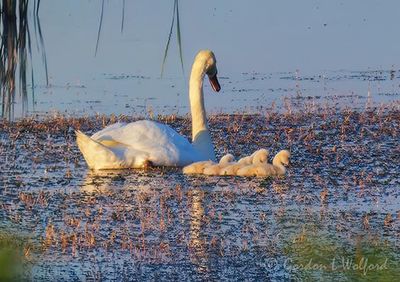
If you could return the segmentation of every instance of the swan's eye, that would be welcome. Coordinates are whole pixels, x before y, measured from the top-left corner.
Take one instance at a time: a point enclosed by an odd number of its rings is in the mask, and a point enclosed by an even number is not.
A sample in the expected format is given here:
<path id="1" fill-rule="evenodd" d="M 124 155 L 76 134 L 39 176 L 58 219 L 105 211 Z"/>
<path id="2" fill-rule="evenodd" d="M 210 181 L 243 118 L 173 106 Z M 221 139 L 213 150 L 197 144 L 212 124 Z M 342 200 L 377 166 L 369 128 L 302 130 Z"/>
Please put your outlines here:
<path id="1" fill-rule="evenodd" d="M 209 77 L 213 77 L 217 75 L 217 69 L 214 67 L 210 68 L 207 72 L 207 74 Z"/>

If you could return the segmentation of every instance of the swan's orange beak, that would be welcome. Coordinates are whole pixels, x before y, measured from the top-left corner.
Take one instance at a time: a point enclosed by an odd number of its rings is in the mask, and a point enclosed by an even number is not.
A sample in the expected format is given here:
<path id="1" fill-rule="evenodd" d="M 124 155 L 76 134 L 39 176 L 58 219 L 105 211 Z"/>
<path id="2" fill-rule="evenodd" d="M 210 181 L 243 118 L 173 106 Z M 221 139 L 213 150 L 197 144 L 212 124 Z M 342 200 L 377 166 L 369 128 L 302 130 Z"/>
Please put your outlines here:
<path id="1" fill-rule="evenodd" d="M 219 92 L 221 88 L 221 87 L 217 78 L 217 77 L 216 73 L 213 77 L 209 76 L 209 80 L 212 87 L 215 92 Z"/>

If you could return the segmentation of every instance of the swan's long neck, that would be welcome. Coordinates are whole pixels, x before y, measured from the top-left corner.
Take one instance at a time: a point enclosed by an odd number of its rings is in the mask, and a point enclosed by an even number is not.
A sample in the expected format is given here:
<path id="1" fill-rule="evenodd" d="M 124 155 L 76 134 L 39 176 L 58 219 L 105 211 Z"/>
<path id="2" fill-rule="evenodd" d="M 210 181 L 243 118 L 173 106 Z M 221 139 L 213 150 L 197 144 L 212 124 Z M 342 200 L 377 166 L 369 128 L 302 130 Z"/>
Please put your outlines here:
<path id="1" fill-rule="evenodd" d="M 194 142 L 195 137 L 197 133 L 203 130 L 208 130 L 205 110 L 204 103 L 203 86 L 203 82 L 205 74 L 201 68 L 198 65 L 194 64 L 192 70 L 190 78 L 189 93 L 190 104 L 192 119 L 192 141 Z"/>
<path id="2" fill-rule="evenodd" d="M 204 64 L 196 61 L 193 65 L 191 74 L 190 78 L 189 91 L 189 96 L 192 120 L 192 141 L 193 145 L 201 154 L 205 159 L 209 159 L 215 161 L 215 155 L 214 148 L 212 143 L 210 134 L 208 129 L 205 109 L 204 105 L 203 84 L 203 80 L 205 75 L 204 68 Z"/>

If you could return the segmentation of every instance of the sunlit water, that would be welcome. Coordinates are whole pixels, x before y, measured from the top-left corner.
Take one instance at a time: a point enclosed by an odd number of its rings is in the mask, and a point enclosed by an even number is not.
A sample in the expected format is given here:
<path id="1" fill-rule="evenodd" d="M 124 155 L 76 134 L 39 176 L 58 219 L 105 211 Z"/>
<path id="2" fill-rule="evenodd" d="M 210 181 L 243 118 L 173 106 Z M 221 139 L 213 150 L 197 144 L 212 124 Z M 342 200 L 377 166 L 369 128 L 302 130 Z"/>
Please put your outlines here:
<path id="1" fill-rule="evenodd" d="M 338 96 L 362 98 L 369 97 L 375 101 L 398 100 L 400 88 L 398 50 L 400 40 L 397 35 L 396 11 L 400 4 L 394 0 L 381 3 L 372 1 L 333 2 L 305 1 L 294 3 L 283 1 L 276 3 L 257 1 L 250 4 L 232 0 L 229 4 L 210 1 L 195 3 L 179 1 L 180 21 L 183 53 L 184 75 L 181 71 L 175 24 L 162 79 L 161 69 L 165 48 L 172 19 L 173 1 L 126 1 L 124 13 L 124 29 L 121 33 L 122 1 L 105 2 L 97 55 L 95 51 L 101 11 L 101 1 L 52 1 L 42 1 L 39 14 L 44 40 L 50 85 L 46 85 L 41 53 L 33 47 L 33 69 L 35 77 L 34 99 L 30 90 L 28 98 L 28 115 L 58 112 L 74 115 L 91 115 L 95 113 L 141 115 L 150 111 L 157 113 L 178 113 L 183 114 L 188 112 L 188 78 L 192 61 L 197 51 L 203 48 L 210 48 L 216 53 L 223 92 L 217 95 L 206 95 L 207 110 L 215 112 L 255 111 L 258 106 L 268 107 L 274 102 L 279 106 L 283 104 L 283 97 L 296 97 L 300 92 L 302 96 L 324 100 Z M 21 116 L 21 96 L 16 95 L 15 116 Z M 343 100 L 345 105 L 355 105 L 350 100 Z"/>
<path id="2" fill-rule="evenodd" d="M 18 95 L 14 113 L 18 118 L 26 114 L 35 118 L 0 124 L 0 213 L 2 229 L 24 235 L 35 246 L 27 258 L 32 261 L 32 271 L 26 275 L 36 280 L 68 280 L 101 279 L 115 280 L 170 279 L 224 280 L 341 279 L 393 279 L 399 276 L 399 190 L 399 111 L 400 77 L 398 54 L 399 38 L 396 34 L 399 2 L 356 1 L 327 3 L 318 1 L 269 3 L 265 1 L 231 1 L 227 4 L 214 1 L 191 3 L 180 1 L 180 17 L 185 73 L 181 71 L 175 32 L 165 66 L 164 77 L 160 76 L 164 50 L 172 17 L 172 1 L 126 1 L 124 31 L 120 33 L 122 2 L 106 2 L 98 52 L 94 56 L 102 1 L 41 1 L 40 16 L 49 71 L 49 85 L 45 84 L 41 56 L 33 56 L 35 79 L 34 95 L 28 95 L 28 113 L 22 113 L 21 99 Z M 214 95 L 205 83 L 207 111 L 212 114 L 210 125 L 218 155 L 229 152 L 239 157 L 265 146 L 274 154 L 281 149 L 289 148 L 294 158 L 284 179 L 255 179 L 184 176 L 179 169 L 153 169 L 149 171 L 114 171 L 95 174 L 89 171 L 75 143 L 73 127 L 91 133 L 114 121 L 101 115 L 120 114 L 127 120 L 138 117 L 153 118 L 160 114 L 188 114 L 187 79 L 193 57 L 200 48 L 210 48 L 216 52 L 222 91 Z M 348 269 L 342 264 L 342 258 L 357 264 L 364 258 L 384 269 L 367 271 Z M 179 119 L 167 122 L 181 133 L 190 136 L 190 120 Z M 61 118 L 58 113 L 68 117 L 91 117 L 79 120 Z"/>
<path id="3" fill-rule="evenodd" d="M 14 124 L 3 123 L 0 138 L 1 225 L 3 229 L 25 235 L 33 246 L 29 258 L 34 264 L 30 275 L 35 279 L 110 279 L 122 280 L 163 279 L 237 280 L 250 279 L 339 279 L 370 278 L 393 279 L 399 275 L 399 184 L 398 170 L 400 166 L 398 141 L 400 120 L 398 105 L 390 109 L 376 109 L 359 112 L 329 108 L 314 109 L 303 104 L 303 113 L 268 114 L 266 110 L 262 116 L 212 116 L 210 126 L 219 156 L 228 151 L 239 157 L 248 154 L 261 147 L 269 148 L 272 156 L 282 148 L 291 148 L 292 162 L 285 177 L 281 179 L 265 179 L 221 177 L 184 176 L 179 169 L 154 168 L 149 171 L 137 170 L 94 172 L 89 171 L 75 143 L 71 124 L 87 132 L 96 130 L 113 121 L 103 117 L 84 119 L 72 119 L 54 118 L 39 122 L 27 120 Z M 190 121 L 179 119 L 168 123 L 183 134 L 189 134 Z M 379 265 L 380 269 L 358 270 L 344 264 L 342 259 L 353 265 Z"/>

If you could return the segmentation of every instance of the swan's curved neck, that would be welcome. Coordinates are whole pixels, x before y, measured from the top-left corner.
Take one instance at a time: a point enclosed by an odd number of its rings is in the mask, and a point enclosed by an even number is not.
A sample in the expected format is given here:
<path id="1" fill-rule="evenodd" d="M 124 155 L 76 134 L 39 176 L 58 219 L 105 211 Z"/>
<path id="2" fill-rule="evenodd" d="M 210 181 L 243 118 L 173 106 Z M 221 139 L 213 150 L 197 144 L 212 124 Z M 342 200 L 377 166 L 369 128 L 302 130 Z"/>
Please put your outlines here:
<path id="1" fill-rule="evenodd" d="M 192 120 L 192 141 L 193 141 L 197 133 L 203 130 L 208 130 L 205 109 L 204 105 L 203 82 L 205 74 L 201 68 L 194 63 L 190 77 L 189 92 L 190 106 L 191 110 Z"/>
<path id="2" fill-rule="evenodd" d="M 215 154 L 213 145 L 211 141 L 211 137 L 208 129 L 205 109 L 204 104 L 203 85 L 203 81 L 205 74 L 204 65 L 200 62 L 195 62 L 193 65 L 191 74 L 190 78 L 189 89 L 189 96 L 192 120 L 192 142 L 194 147 L 207 159 L 215 161 Z"/>

